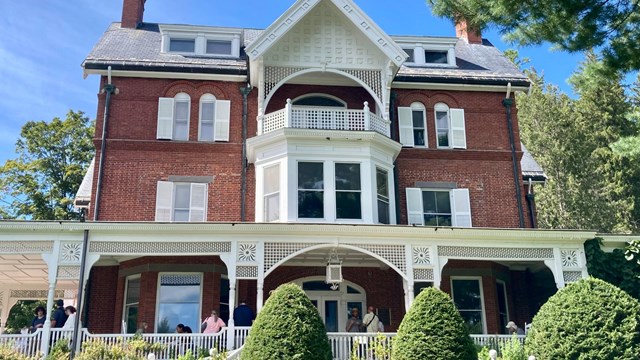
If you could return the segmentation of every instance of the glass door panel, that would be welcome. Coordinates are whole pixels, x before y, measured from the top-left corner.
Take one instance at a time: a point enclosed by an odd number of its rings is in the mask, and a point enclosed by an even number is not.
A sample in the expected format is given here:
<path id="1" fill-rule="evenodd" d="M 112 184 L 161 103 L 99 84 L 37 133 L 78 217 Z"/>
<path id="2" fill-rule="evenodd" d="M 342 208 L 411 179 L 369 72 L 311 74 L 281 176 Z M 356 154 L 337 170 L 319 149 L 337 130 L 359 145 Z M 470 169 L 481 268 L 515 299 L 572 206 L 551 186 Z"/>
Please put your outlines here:
<path id="1" fill-rule="evenodd" d="M 325 300 L 324 303 L 324 319 L 326 331 L 331 332 L 338 332 L 338 301 L 334 300 Z"/>

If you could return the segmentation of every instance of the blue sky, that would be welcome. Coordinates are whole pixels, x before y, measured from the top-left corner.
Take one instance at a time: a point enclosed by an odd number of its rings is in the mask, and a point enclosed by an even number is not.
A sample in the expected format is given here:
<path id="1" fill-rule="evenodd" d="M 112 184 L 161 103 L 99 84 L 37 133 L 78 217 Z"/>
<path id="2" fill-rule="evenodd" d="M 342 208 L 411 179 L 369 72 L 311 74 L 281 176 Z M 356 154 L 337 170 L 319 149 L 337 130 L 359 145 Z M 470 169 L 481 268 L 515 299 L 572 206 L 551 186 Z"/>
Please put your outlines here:
<path id="1" fill-rule="evenodd" d="M 0 165 L 8 158 L 15 157 L 14 146 L 23 124 L 30 120 L 50 120 L 54 117 L 64 117 L 69 109 L 84 111 L 90 118 L 95 118 L 99 77 L 95 75 L 83 80 L 81 63 L 111 22 L 121 20 L 122 0 L 67 0 L 63 1 L 31 0 L 0 0 L 0 115 Z M 201 0 L 147 0 L 144 20 L 150 22 L 260 28 L 266 28 L 292 4 L 295 0 L 247 0 L 225 1 Z M 413 35 L 456 36 L 451 21 L 433 17 L 424 0 L 402 0 L 394 5 L 382 0 L 355 1 L 387 33 L 391 35 Z M 522 57 L 530 57 L 532 66 L 544 73 L 547 81 L 560 85 L 563 90 L 571 92 L 566 80 L 583 56 L 552 51 L 546 46 L 519 48 Z M 494 30 L 484 31 L 483 36 L 501 50 L 514 47 L 501 42 L 501 36 Z"/>

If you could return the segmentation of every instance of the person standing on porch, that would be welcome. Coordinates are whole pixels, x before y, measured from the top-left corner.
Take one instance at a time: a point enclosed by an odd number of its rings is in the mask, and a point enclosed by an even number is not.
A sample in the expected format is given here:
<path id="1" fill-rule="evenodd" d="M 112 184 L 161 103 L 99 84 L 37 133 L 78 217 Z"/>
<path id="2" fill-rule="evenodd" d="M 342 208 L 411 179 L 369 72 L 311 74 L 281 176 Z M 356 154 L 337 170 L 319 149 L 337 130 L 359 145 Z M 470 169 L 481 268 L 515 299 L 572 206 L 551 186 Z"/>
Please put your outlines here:
<path id="1" fill-rule="evenodd" d="M 46 312 L 44 307 L 40 306 L 38 306 L 35 310 L 35 316 L 32 321 L 31 324 L 30 328 L 30 332 L 34 332 L 38 329 L 43 327 L 46 320 Z"/>
<path id="2" fill-rule="evenodd" d="M 518 327 L 513 321 L 509 321 L 506 327 L 510 335 L 516 334 L 517 335 L 525 335 L 525 334 L 524 330 Z"/>
<path id="3" fill-rule="evenodd" d="M 359 311 L 358 308 L 353 308 L 351 311 L 351 315 L 347 322 L 346 329 L 347 332 L 361 332 L 362 322 L 359 315 Z"/>
<path id="4" fill-rule="evenodd" d="M 233 316 L 235 326 L 251 326 L 254 319 L 255 319 L 255 315 L 252 309 L 248 306 L 244 300 L 241 300 L 239 306 L 234 309 Z"/>
<path id="5" fill-rule="evenodd" d="M 67 318 L 63 327 L 61 328 L 64 329 L 69 330 L 73 330 L 75 325 L 75 319 L 77 315 L 76 310 L 76 308 L 72 306 L 67 306 L 65 309 L 65 313 L 67 316 Z M 80 325 L 80 329 L 82 327 L 81 323 Z"/>
<path id="6" fill-rule="evenodd" d="M 222 327 L 226 326 L 225 322 L 220 318 L 218 316 L 217 311 L 213 310 L 210 317 L 208 317 L 204 320 L 202 324 L 205 325 L 206 323 L 206 327 L 203 332 L 204 334 L 215 333 L 219 332 L 222 328 Z"/>
<path id="7" fill-rule="evenodd" d="M 375 313 L 375 309 L 372 305 L 368 307 L 368 311 L 367 313 L 362 320 L 362 322 L 366 328 L 366 332 L 369 333 L 377 333 L 379 330 L 378 324 L 379 320 L 377 315 Z"/>
<path id="8" fill-rule="evenodd" d="M 51 322 L 51 327 L 54 328 L 63 328 L 66 322 L 68 317 L 65 312 L 64 303 L 63 299 L 58 299 L 56 302 L 56 307 L 57 307 L 53 314 L 53 318 Z"/>

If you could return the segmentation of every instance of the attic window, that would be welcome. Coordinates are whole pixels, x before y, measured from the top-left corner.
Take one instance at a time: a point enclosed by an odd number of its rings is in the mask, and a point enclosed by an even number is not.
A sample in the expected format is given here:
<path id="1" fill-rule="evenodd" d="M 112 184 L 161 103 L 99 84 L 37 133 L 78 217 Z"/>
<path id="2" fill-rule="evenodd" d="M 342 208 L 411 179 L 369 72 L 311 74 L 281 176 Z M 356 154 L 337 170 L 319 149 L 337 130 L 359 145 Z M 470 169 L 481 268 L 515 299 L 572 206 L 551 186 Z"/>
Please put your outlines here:
<path id="1" fill-rule="evenodd" d="M 406 61 L 406 62 L 410 63 L 414 63 L 415 62 L 414 53 L 414 49 L 403 49 L 409 56 Z"/>
<path id="2" fill-rule="evenodd" d="M 175 38 L 170 40 L 169 50 L 170 52 L 191 53 L 195 53 L 195 39 L 181 39 Z"/>
<path id="3" fill-rule="evenodd" d="M 228 40 L 207 40 L 206 47 L 206 54 L 225 55 L 232 55 L 232 41 Z"/>
<path id="4" fill-rule="evenodd" d="M 447 51 L 443 51 L 425 50 L 425 63 L 430 64 L 448 64 L 447 57 Z"/>

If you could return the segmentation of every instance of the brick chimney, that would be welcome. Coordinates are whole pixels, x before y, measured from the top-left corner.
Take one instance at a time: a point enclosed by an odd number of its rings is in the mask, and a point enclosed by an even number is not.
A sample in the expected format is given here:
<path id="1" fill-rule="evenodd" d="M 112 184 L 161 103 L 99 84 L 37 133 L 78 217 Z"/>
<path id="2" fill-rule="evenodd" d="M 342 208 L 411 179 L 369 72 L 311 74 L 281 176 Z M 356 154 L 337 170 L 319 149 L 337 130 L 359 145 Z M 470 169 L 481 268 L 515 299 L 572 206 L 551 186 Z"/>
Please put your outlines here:
<path id="1" fill-rule="evenodd" d="M 137 28 L 143 21 L 144 5 L 146 0 L 123 0 L 123 6 L 121 24 L 121 28 Z"/>
<path id="2" fill-rule="evenodd" d="M 457 21 L 455 26 L 456 30 L 456 36 L 463 39 L 465 41 L 470 44 L 482 44 L 482 38 L 480 30 L 472 28 L 467 25 L 467 21 L 465 19 L 461 19 Z"/>

